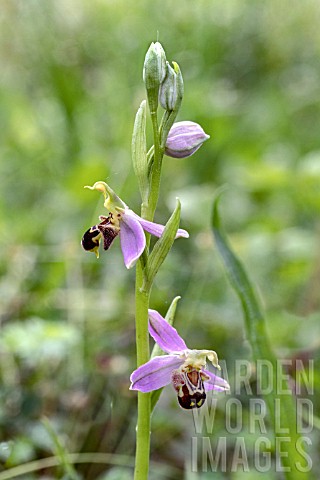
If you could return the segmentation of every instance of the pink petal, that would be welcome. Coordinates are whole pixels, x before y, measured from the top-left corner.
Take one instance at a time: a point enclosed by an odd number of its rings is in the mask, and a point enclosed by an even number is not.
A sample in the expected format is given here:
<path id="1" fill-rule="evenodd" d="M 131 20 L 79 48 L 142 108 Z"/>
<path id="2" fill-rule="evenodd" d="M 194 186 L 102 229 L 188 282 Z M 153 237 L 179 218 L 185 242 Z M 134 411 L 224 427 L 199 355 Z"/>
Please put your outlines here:
<path id="1" fill-rule="evenodd" d="M 149 309 L 149 333 L 154 339 L 163 351 L 168 353 L 177 352 L 181 352 L 189 349 L 188 348 L 183 340 L 178 333 L 176 329 L 171 326 L 157 311 Z"/>
<path id="2" fill-rule="evenodd" d="M 214 374 L 207 370 L 202 370 L 202 372 L 210 378 L 209 380 L 205 380 L 204 382 L 205 384 L 205 388 L 207 391 L 212 390 L 219 391 L 223 391 L 230 390 L 230 387 L 227 381 L 220 377 Z"/>
<path id="3" fill-rule="evenodd" d="M 124 213 L 121 220 L 120 237 L 121 247 L 124 259 L 125 266 L 129 269 L 129 268 L 133 267 L 137 260 L 141 255 L 145 248 L 146 243 L 145 236 L 143 229 L 140 224 L 138 220 L 132 216 Z"/>
<path id="4" fill-rule="evenodd" d="M 161 237 L 165 227 L 163 225 L 148 221 L 140 217 L 132 211 L 128 209 L 128 213 L 136 218 L 142 226 L 144 230 L 153 235 L 157 237 Z M 189 238 L 189 235 L 187 231 L 183 229 L 179 229 L 178 228 L 177 233 L 175 238 L 179 238 L 181 237 L 185 238 Z"/>
<path id="5" fill-rule="evenodd" d="M 156 390 L 167 385 L 171 382 L 172 371 L 180 367 L 184 361 L 175 355 L 169 355 L 165 356 L 157 356 L 153 358 L 145 364 L 141 366 L 132 373 L 130 378 L 131 382 L 130 390 L 138 390 L 144 392 L 149 392 L 153 390 Z"/>

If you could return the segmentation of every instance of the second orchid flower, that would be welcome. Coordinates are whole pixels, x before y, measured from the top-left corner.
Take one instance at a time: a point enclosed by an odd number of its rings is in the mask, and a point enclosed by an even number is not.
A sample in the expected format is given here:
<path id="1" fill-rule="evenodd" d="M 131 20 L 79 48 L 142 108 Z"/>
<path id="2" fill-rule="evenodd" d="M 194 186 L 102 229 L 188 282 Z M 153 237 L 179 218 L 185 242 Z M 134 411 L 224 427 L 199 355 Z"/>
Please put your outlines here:
<path id="1" fill-rule="evenodd" d="M 189 349 L 175 328 L 173 328 L 156 310 L 149 310 L 149 332 L 160 347 L 167 355 L 154 357 L 132 373 L 130 389 L 145 392 L 156 390 L 171 383 L 176 391 L 179 403 L 182 408 L 187 409 L 200 408 L 204 403 L 206 399 L 206 390 L 214 390 L 220 392 L 229 390 L 230 387 L 227 381 L 206 369 L 206 362 L 207 358 L 216 368 L 219 368 L 217 354 L 211 350 L 195 350 Z"/>

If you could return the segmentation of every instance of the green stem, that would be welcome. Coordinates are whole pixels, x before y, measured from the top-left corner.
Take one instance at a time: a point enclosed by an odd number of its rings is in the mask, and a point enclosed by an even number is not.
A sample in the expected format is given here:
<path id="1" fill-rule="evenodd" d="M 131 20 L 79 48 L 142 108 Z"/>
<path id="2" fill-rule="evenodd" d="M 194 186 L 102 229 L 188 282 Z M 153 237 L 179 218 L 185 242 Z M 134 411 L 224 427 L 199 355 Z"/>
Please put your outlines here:
<path id="1" fill-rule="evenodd" d="M 145 266 L 148 260 L 148 255 L 150 240 L 150 235 L 146 235 L 146 248 L 143 257 L 138 261 L 136 272 L 136 335 L 137 367 L 149 361 L 150 356 L 149 347 L 148 324 L 148 312 L 151 287 L 146 291 L 142 291 L 142 286 L 144 283 L 144 272 Z M 148 475 L 150 451 L 151 393 L 146 393 L 138 392 L 138 412 L 136 442 L 136 456 L 134 480 L 147 480 Z M 160 146 L 159 132 L 157 116 L 157 112 L 150 112 L 152 122 L 154 142 L 153 160 L 150 183 L 149 196 L 147 205 L 143 203 L 141 211 L 142 217 L 152 222 L 154 216 L 159 196 L 161 172 L 163 153 Z"/>
<path id="2" fill-rule="evenodd" d="M 154 144 L 154 159 L 152 168 L 151 181 L 151 186 L 149 195 L 148 210 L 148 220 L 152 221 L 153 219 L 157 204 L 159 195 L 160 185 L 161 170 L 162 164 L 163 153 L 160 146 L 159 132 L 158 125 L 157 112 L 151 112 L 150 114 L 151 116 L 153 132 Z"/>
<path id="3" fill-rule="evenodd" d="M 136 458 L 134 480 L 146 480 L 148 477 L 150 451 L 150 393 L 146 393 L 138 392 L 138 414 L 136 440 Z M 150 357 L 149 347 L 148 328 L 149 293 L 141 291 L 143 280 L 143 264 L 139 260 L 136 270 L 136 339 L 137 359 L 137 367 L 147 362 Z"/>

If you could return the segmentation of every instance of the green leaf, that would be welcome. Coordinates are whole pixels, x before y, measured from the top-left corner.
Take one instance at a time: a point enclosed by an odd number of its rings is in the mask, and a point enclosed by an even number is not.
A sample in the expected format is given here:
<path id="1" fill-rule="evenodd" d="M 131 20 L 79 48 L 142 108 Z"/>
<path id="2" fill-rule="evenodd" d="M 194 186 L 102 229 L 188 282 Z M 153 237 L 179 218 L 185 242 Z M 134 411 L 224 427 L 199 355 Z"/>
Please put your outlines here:
<path id="1" fill-rule="evenodd" d="M 141 104 L 136 114 L 132 138 L 132 158 L 134 171 L 137 178 L 140 191 L 143 203 L 146 203 L 148 198 L 149 185 L 148 174 L 148 168 L 146 144 L 146 101 L 144 100 Z"/>
<path id="2" fill-rule="evenodd" d="M 160 397 L 164 387 L 160 388 L 151 392 L 150 404 L 150 408 L 151 414 L 152 414 L 157 403 Z"/>
<path id="3" fill-rule="evenodd" d="M 168 254 L 173 244 L 179 225 L 180 221 L 180 217 L 181 205 L 179 199 L 177 199 L 177 204 L 175 209 L 173 213 L 169 219 L 166 225 L 163 233 L 156 243 L 149 257 L 146 265 L 144 271 L 144 282 L 142 287 L 142 291 L 149 292 L 151 288 L 154 279 L 158 271 Z"/>
<path id="4" fill-rule="evenodd" d="M 272 426 L 281 452 L 280 457 L 282 464 L 288 470 L 284 473 L 288 480 L 310 478 L 310 472 L 305 473 L 298 470 L 297 465 L 305 465 L 306 461 L 296 448 L 296 442 L 300 440 L 297 432 L 295 403 L 286 380 L 284 372 L 282 376 L 282 391 L 279 390 L 279 381 L 277 382 L 279 374 L 279 366 L 282 370 L 281 364 L 277 363 L 276 357 L 269 343 L 266 328 L 266 322 L 253 286 L 244 268 L 230 246 L 222 228 L 218 208 L 220 194 L 215 199 L 213 207 L 212 227 L 216 245 L 221 256 L 230 282 L 238 296 L 242 306 L 245 323 L 245 331 L 251 347 L 254 361 L 265 360 L 269 362 L 272 367 L 272 374 L 270 379 L 267 374 L 259 380 L 263 392 L 268 392 L 264 396 L 268 409 Z M 266 387 L 272 382 L 271 392 Z M 281 393 L 287 390 L 291 393 Z M 279 407 L 277 411 L 275 406 Z"/>
<path id="5" fill-rule="evenodd" d="M 171 325 L 173 325 L 175 317 L 176 310 L 178 302 L 181 298 L 181 296 L 176 296 L 172 301 L 169 307 L 165 316 L 165 320 Z"/>

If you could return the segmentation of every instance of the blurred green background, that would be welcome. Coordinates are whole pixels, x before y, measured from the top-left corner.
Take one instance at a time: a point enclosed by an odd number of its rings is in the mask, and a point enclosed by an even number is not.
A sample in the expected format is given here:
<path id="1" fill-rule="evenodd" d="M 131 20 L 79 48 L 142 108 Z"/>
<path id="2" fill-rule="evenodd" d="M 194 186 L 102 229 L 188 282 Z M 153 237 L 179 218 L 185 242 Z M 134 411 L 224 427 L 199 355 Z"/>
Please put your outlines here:
<path id="1" fill-rule="evenodd" d="M 165 223 L 179 195 L 182 203 L 181 226 L 190 232 L 191 240 L 176 242 L 156 281 L 150 305 L 164 314 L 173 297 L 181 294 L 175 325 L 191 348 L 213 348 L 226 363 L 232 388 L 236 359 L 250 359 L 250 351 L 244 337 L 241 308 L 226 279 L 209 227 L 213 199 L 218 186 L 228 186 L 221 202 L 221 213 L 231 242 L 255 282 L 267 314 L 269 335 L 279 358 L 314 359 L 314 413 L 319 416 L 320 295 L 320 134 L 320 4 L 315 0 L 296 1 L 208 0 L 146 1 L 76 0 L 2 0 L 0 11 L 0 162 L 1 180 L 0 213 L 1 242 L 0 431 L 0 460 L 3 469 L 55 454 L 54 444 L 41 420 L 47 417 L 68 452 L 105 452 L 112 454 L 107 464 L 88 463 L 76 466 L 80 479 L 127 479 L 133 476 L 129 465 L 117 466 L 115 454 L 134 455 L 136 411 L 136 395 L 128 390 L 130 373 L 135 367 L 134 326 L 134 271 L 126 271 L 118 244 L 97 259 L 80 248 L 81 235 L 104 213 L 100 196 L 82 187 L 104 179 L 134 210 L 139 211 L 139 194 L 130 159 L 131 137 L 135 113 L 145 95 L 142 77 L 144 55 L 151 42 L 160 39 L 168 59 L 179 63 L 185 81 L 185 95 L 178 120 L 198 121 L 211 137 L 195 155 L 183 160 L 164 158 L 162 189 L 156 221 Z M 196 436 L 192 414 L 179 409 L 173 389 L 165 388 L 153 418 L 151 479 L 243 479 L 241 472 L 190 472 L 191 438 Z M 208 435 L 213 442 L 225 435 L 231 458 L 236 435 L 226 432 L 225 411 L 226 396 L 219 395 L 214 430 Z M 242 436 L 246 442 L 251 470 L 245 478 L 261 478 L 254 466 L 253 441 L 246 422 L 246 392 L 236 395 L 244 404 Z M 46 469 L 25 475 L 24 479 L 63 478 L 60 470 Z M 315 460 L 319 454 L 319 436 L 316 426 L 310 434 L 312 445 L 309 452 Z M 279 478 L 270 471 L 268 478 Z"/>

